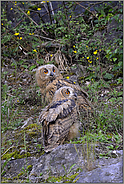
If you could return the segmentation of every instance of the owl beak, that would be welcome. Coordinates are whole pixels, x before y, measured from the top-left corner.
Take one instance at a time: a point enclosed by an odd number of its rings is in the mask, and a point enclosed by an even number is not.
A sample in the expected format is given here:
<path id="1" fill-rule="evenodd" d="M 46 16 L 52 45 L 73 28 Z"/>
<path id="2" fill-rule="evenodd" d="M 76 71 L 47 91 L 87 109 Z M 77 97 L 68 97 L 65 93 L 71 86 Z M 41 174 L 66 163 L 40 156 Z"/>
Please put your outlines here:
<path id="1" fill-rule="evenodd" d="M 50 76 L 53 76 L 53 72 L 52 73 L 51 71 Z"/>

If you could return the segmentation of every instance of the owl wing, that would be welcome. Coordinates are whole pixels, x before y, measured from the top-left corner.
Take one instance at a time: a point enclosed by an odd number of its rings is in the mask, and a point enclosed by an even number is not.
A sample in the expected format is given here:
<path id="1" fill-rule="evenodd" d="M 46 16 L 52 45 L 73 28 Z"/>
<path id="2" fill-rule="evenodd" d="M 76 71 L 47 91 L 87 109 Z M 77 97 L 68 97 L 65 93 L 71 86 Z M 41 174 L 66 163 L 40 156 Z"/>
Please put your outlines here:
<path id="1" fill-rule="evenodd" d="M 57 101 L 53 102 L 50 104 L 44 109 L 42 111 L 39 117 L 39 122 L 41 123 L 45 120 L 50 123 L 51 122 L 55 121 L 58 118 L 56 117 L 62 118 L 66 117 L 69 113 L 71 113 L 73 109 L 76 105 L 74 101 L 75 100 L 69 99 L 69 100 L 67 99 L 63 99 L 65 100 Z"/>

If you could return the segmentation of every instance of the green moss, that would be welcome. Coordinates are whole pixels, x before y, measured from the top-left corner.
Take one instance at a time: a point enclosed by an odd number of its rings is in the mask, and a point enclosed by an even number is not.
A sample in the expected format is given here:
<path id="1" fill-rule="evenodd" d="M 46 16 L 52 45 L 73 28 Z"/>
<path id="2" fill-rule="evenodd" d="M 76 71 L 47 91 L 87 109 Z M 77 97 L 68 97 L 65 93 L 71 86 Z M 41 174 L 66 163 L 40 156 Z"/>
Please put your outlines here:
<path id="1" fill-rule="evenodd" d="M 17 180 L 19 178 L 16 176 L 12 178 L 14 179 L 12 180 Z"/>
<path id="2" fill-rule="evenodd" d="M 27 134 L 30 136 L 35 136 L 39 134 L 36 132 L 31 131 L 27 131 Z"/>
<path id="3" fill-rule="evenodd" d="M 25 127 L 23 131 L 26 130 L 28 130 L 34 128 L 40 128 L 40 126 L 35 123 L 33 124 L 31 124 L 26 127 Z"/>
<path id="4" fill-rule="evenodd" d="M 24 175 L 24 172 L 21 172 L 16 176 L 19 177 L 21 176 Z"/>
<path id="5" fill-rule="evenodd" d="M 6 153 L 5 155 L 2 155 L 4 156 L 0 159 L 5 160 L 3 159 L 7 160 L 15 155 L 16 151 L 14 152 L 10 153 Z"/>
<path id="6" fill-rule="evenodd" d="M 66 183 L 73 182 L 74 178 L 75 180 L 75 177 L 80 173 L 76 173 L 72 175 L 67 177 L 67 175 L 57 177 L 53 176 L 51 176 L 45 181 L 50 182 L 60 182 L 64 181 L 64 183 Z M 79 179 L 78 177 L 75 181 L 74 180 L 74 183 Z"/>
<path id="7" fill-rule="evenodd" d="M 14 159 L 19 159 L 27 157 L 30 157 L 32 155 L 28 152 L 22 155 L 19 154 L 19 151 L 15 151 L 11 153 L 8 153 L 2 156 L 4 157 L 0 158 L 3 160 L 7 160 L 12 157 L 16 158 Z"/>
<path id="8" fill-rule="evenodd" d="M 28 165 L 27 167 L 28 171 L 32 171 L 31 170 L 33 166 L 32 165 Z"/>
<path id="9" fill-rule="evenodd" d="M 37 177 L 37 174 L 36 173 L 32 173 L 31 176 L 33 176 Z"/>
<path id="10" fill-rule="evenodd" d="M 18 151 L 17 151 L 15 155 L 14 156 L 15 159 L 19 159 L 27 157 L 30 157 L 32 155 L 28 152 L 22 155 L 20 155 Z"/>

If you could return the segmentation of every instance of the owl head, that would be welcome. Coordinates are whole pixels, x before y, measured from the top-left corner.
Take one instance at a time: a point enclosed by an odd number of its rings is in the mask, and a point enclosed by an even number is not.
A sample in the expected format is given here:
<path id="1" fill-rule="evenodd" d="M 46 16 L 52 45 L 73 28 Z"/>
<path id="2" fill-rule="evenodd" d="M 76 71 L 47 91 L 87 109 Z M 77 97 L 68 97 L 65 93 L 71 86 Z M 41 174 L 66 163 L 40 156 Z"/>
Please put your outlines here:
<path id="1" fill-rule="evenodd" d="M 36 79 L 37 83 L 40 87 L 44 85 L 45 83 L 46 85 L 50 82 L 51 82 L 57 78 L 62 78 L 62 76 L 56 66 L 52 64 L 49 64 L 41 66 L 36 70 Z"/>
<path id="2" fill-rule="evenodd" d="M 77 94 L 76 94 L 74 89 L 68 86 L 64 86 L 60 88 L 55 92 L 53 99 L 53 101 L 60 101 L 66 99 L 72 99 L 76 100 L 77 98 Z"/>

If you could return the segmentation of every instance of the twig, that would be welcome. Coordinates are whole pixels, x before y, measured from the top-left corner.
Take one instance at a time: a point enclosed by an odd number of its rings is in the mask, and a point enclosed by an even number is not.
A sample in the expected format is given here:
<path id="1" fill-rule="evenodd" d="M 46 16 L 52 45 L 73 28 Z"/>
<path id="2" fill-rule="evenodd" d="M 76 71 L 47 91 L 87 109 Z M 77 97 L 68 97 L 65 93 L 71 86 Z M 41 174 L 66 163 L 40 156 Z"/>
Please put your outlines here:
<path id="1" fill-rule="evenodd" d="M 103 1 L 99 2 L 93 3 L 95 4 L 90 7 L 91 8 L 96 5 L 99 4 L 103 3 L 105 1 Z"/>
<path id="2" fill-rule="evenodd" d="M 39 37 L 44 39 L 47 39 L 47 40 L 54 41 L 53 39 L 50 38 L 44 37 L 43 36 L 39 36 L 39 35 L 33 35 L 33 36 Z M 56 41 L 56 40 L 55 41 Z"/>
<path id="3" fill-rule="evenodd" d="M 12 148 L 16 146 L 12 146 L 6 150 L 4 154 L 3 152 L 3 155 L 0 157 L 2 157 Z"/>
<path id="4" fill-rule="evenodd" d="M 45 22 L 42 18 L 39 12 L 34 10 L 31 10 L 32 14 L 33 15 L 38 14 L 38 15 L 43 23 L 45 23 Z"/>
<path id="5" fill-rule="evenodd" d="M 77 2 L 74 2 L 77 4 L 82 7 L 88 11 L 94 16 L 98 19 L 96 15 L 91 11 L 87 8 Z"/>
<path id="6" fill-rule="evenodd" d="M 50 2 L 47 2 L 48 12 L 51 24 L 52 24 L 52 20 L 50 12 L 49 3 Z"/>
<path id="7" fill-rule="evenodd" d="M 52 12 L 52 13 L 54 17 L 54 12 L 52 4 L 52 2 L 49 2 Z M 56 20 L 54 19 L 53 23 L 56 23 Z"/>
<path id="8" fill-rule="evenodd" d="M 23 19 L 18 23 L 17 24 L 14 28 L 13 28 L 7 31 L 3 34 L 1 35 L 3 36 L 8 33 L 10 32 L 18 26 L 23 20 Z M 22 18 L 24 16 L 23 14 Z"/>
<path id="9" fill-rule="evenodd" d="M 14 6 L 15 7 L 16 7 L 27 17 L 37 26 L 40 26 L 29 16 L 19 7 L 14 5 L 14 2 L 10 1 Z M 48 34 L 42 29 L 41 29 L 43 33 L 47 35 L 48 37 Z"/>

